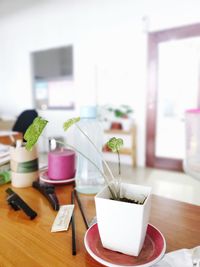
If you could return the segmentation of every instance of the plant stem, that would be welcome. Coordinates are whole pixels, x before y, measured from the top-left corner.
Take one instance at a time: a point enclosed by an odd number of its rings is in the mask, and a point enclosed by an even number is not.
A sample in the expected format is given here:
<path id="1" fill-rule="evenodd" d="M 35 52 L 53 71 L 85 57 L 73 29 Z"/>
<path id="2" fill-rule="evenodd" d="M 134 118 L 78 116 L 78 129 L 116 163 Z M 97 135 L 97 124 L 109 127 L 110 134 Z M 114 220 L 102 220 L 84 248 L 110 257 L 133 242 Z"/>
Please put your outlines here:
<path id="1" fill-rule="evenodd" d="M 120 155 L 119 150 L 117 150 L 118 160 L 118 171 L 119 177 L 121 174 L 121 168 Z M 118 189 L 117 194 L 118 192 L 118 197 L 120 200 L 120 191 L 121 183 L 121 179 L 122 178 L 118 177 L 118 182 L 117 180 L 118 184 L 117 182 Z"/>
<path id="2" fill-rule="evenodd" d="M 106 161 L 104 159 L 102 155 L 102 154 L 101 150 L 100 152 L 96 145 L 91 139 L 81 128 L 77 123 L 75 124 L 78 129 L 88 140 L 93 146 L 96 151 L 100 156 L 102 160 L 102 161 L 107 169 L 112 179 L 112 180 L 114 187 L 115 195 L 116 195 L 115 199 L 119 199 L 120 197 L 119 193 L 118 195 L 120 185 L 120 181 L 116 181 L 115 177 L 114 177 L 112 172 Z M 119 166 L 119 173 L 120 175 L 120 171 L 121 167 L 120 164 L 120 160 L 118 162 Z M 118 152 L 118 158 L 120 159 L 119 157 L 120 157 L 119 154 L 119 150 Z"/>
<path id="3" fill-rule="evenodd" d="M 119 150 L 117 150 L 118 160 L 118 174 L 121 175 L 121 168 L 120 157 Z"/>
<path id="4" fill-rule="evenodd" d="M 58 140 L 54 139 L 56 142 L 57 143 L 68 147 L 74 150 L 85 158 L 92 164 L 94 165 L 92 166 L 96 166 L 95 167 L 100 173 L 104 178 L 107 184 L 113 199 L 117 199 L 118 197 L 118 195 L 116 191 L 115 192 L 116 188 L 114 186 L 114 191 L 111 189 L 110 184 L 108 178 L 96 164 L 89 158 L 79 150 L 73 146 L 68 144 L 64 144 L 64 143 Z"/>
<path id="5" fill-rule="evenodd" d="M 89 141 L 94 147 L 96 151 L 100 156 L 109 173 L 113 181 L 114 182 L 115 182 L 115 178 L 112 173 L 112 172 L 107 163 L 102 156 L 102 151 L 101 153 L 95 144 L 90 138 L 78 125 L 79 124 L 75 124 L 76 126 L 79 130 Z"/>

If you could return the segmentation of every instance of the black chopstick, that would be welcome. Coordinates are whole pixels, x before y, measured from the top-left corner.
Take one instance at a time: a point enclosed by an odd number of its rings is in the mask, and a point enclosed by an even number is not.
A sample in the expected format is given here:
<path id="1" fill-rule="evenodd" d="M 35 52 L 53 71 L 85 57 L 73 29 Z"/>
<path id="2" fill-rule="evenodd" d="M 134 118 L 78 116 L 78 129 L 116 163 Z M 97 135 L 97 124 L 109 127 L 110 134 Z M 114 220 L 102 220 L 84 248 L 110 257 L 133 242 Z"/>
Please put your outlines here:
<path id="1" fill-rule="evenodd" d="M 79 206 L 79 208 L 81 212 L 82 217 L 84 221 L 86 228 L 87 229 L 89 229 L 89 224 L 84 213 L 80 199 L 78 195 L 78 193 L 75 189 L 74 191 L 75 195 Z"/>
<path id="2" fill-rule="evenodd" d="M 73 212 L 71 220 L 72 228 L 72 255 L 76 255 L 76 236 L 75 227 L 75 223 L 74 212 Z M 71 193 L 71 204 L 75 204 L 74 197 L 74 192 L 75 194 L 74 189 Z"/>

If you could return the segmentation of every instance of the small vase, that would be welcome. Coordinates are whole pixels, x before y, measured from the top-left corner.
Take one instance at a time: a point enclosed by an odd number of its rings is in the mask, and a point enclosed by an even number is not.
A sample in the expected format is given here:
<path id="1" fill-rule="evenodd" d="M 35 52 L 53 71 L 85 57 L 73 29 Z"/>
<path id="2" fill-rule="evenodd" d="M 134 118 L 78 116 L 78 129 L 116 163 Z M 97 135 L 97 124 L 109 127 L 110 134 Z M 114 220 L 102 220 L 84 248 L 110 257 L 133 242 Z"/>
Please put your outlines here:
<path id="1" fill-rule="evenodd" d="M 128 199 L 132 199 L 145 198 L 144 204 L 138 204 L 112 200 L 110 192 L 108 186 L 107 186 L 100 192 L 95 196 L 95 202 L 96 208 L 97 220 L 99 231 L 100 236 L 103 247 L 112 250 L 117 251 L 129 255 L 134 256 L 138 256 L 143 246 L 144 241 L 149 220 L 150 209 L 151 203 L 151 189 L 152 188 L 138 185 L 123 183 L 121 185 L 121 196 Z"/>
<path id="2" fill-rule="evenodd" d="M 39 178 L 38 165 L 38 155 L 36 147 L 32 147 L 34 148 L 30 151 L 27 151 L 25 147 L 23 146 L 19 146 L 21 147 L 11 147 L 10 150 L 10 154 L 11 162 L 10 160 L 11 174 L 11 182 L 13 187 L 23 188 L 24 187 L 28 187 L 32 186 L 33 181 L 37 180 Z"/>

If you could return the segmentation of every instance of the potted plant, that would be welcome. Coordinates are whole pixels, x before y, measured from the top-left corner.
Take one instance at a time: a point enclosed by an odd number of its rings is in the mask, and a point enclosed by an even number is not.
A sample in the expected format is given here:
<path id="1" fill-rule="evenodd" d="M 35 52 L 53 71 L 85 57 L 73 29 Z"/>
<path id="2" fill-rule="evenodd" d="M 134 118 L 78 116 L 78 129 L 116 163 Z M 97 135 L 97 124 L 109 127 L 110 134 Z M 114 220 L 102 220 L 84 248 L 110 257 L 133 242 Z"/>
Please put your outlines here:
<path id="1" fill-rule="evenodd" d="M 117 118 L 127 118 L 129 117 L 132 112 L 133 114 L 133 109 L 128 105 L 120 105 L 119 107 L 115 108 L 112 107 L 108 108 L 109 111 L 114 113 L 114 116 Z"/>
<path id="2" fill-rule="evenodd" d="M 79 118 L 74 118 L 65 122 L 63 126 L 65 131 L 70 127 L 75 124 L 78 128 L 93 145 L 96 151 L 102 159 L 103 162 L 108 171 L 109 177 L 96 166 L 105 180 L 106 185 L 103 190 L 96 195 L 95 198 L 96 209 L 98 226 L 101 240 L 104 247 L 113 250 L 134 256 L 138 256 L 142 247 L 146 233 L 149 218 L 151 198 L 151 188 L 132 184 L 123 183 L 118 179 L 114 177 L 107 163 L 102 157 L 102 152 L 97 149 L 97 148 L 90 138 L 82 130 L 76 123 L 81 119 Z M 24 138 L 27 142 L 26 147 L 29 151 L 34 146 L 46 125 L 47 121 L 39 117 L 37 117 L 26 131 Z M 112 138 L 108 143 L 109 147 L 115 152 L 119 153 L 119 149 L 123 143 L 123 139 Z M 90 161 L 95 167 L 95 163 L 76 148 L 70 145 L 66 145 L 75 150 Z M 119 168 L 120 170 L 120 163 Z"/>
<path id="3" fill-rule="evenodd" d="M 117 107 L 108 107 L 107 109 L 110 114 L 112 114 L 112 118 L 111 129 L 121 129 L 127 131 L 129 131 L 133 122 L 131 117 L 129 116 L 133 113 L 133 109 L 128 105 L 121 105 Z"/>
<path id="4" fill-rule="evenodd" d="M 114 201 L 107 187 L 105 188 L 95 196 L 95 201 L 98 225 L 98 227 L 103 247 L 126 254 L 133 256 L 138 256 L 142 248 L 144 241 L 148 224 L 151 202 L 151 188 L 132 184 L 122 183 L 120 178 L 119 178 L 116 180 L 119 198 L 118 202 Z M 119 177 L 121 173 L 120 156 L 119 151 L 123 143 L 122 139 L 113 137 L 106 144 L 107 147 L 118 155 L 118 169 Z"/>

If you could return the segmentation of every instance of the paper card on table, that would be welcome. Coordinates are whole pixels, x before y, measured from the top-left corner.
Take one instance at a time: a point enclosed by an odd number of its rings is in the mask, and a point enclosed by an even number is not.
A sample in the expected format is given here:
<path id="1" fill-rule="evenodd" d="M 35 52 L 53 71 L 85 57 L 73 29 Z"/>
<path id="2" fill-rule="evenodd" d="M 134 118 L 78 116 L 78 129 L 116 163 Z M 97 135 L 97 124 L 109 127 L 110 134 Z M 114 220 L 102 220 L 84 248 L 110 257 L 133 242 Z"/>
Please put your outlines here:
<path id="1" fill-rule="evenodd" d="M 52 232 L 66 231 L 68 229 L 72 214 L 74 209 L 74 205 L 62 205 L 59 210 L 52 226 L 51 231 Z"/>

